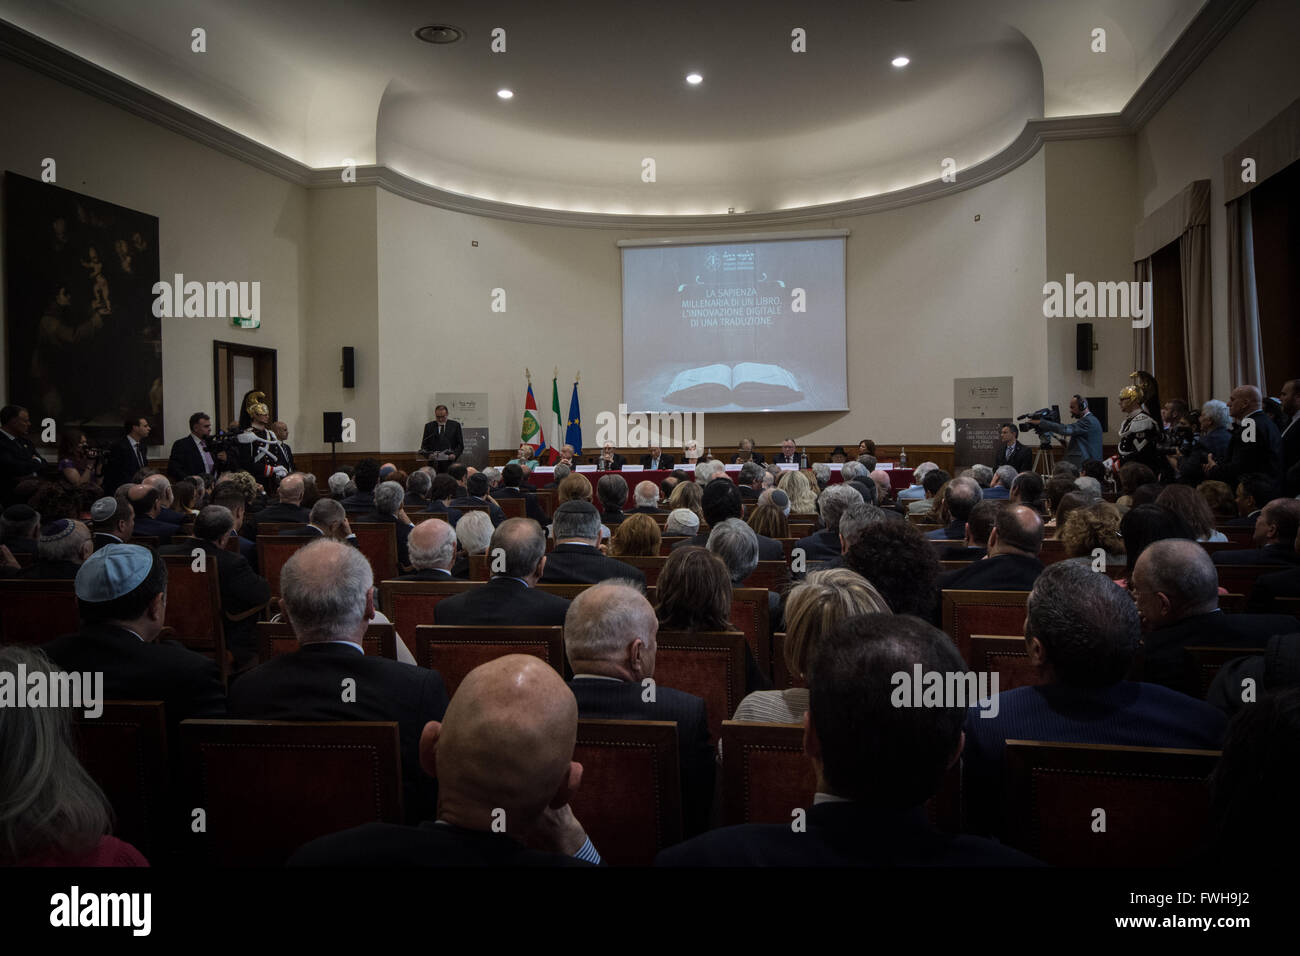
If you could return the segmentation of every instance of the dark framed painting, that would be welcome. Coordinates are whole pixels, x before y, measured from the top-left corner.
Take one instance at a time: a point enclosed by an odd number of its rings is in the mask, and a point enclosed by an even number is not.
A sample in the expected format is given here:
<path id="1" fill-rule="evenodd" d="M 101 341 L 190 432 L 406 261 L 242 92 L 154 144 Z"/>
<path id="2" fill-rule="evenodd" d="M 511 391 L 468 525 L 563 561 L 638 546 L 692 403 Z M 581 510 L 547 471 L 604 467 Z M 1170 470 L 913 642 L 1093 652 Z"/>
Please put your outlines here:
<path id="1" fill-rule="evenodd" d="M 59 428 L 77 427 L 98 445 L 121 437 L 124 420 L 144 415 L 159 432 L 163 421 L 161 323 L 153 314 L 154 285 L 159 281 L 158 218 L 7 171 L 4 180 L 5 297 L 8 403 L 27 406 L 33 423 L 32 438 L 38 440 L 42 420 L 52 418 Z"/>

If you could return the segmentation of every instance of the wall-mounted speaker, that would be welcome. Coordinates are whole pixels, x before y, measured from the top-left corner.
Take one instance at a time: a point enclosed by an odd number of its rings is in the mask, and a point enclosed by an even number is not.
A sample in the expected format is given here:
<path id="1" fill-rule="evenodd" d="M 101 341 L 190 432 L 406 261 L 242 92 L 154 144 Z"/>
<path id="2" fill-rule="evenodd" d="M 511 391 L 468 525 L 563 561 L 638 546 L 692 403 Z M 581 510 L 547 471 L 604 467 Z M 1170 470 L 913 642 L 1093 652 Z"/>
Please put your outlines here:
<path id="1" fill-rule="evenodd" d="M 1076 323 L 1076 370 L 1091 371 L 1093 367 L 1093 323 Z"/>
<path id="2" fill-rule="evenodd" d="M 355 387 L 355 366 L 354 347 L 342 347 L 342 366 L 343 388 L 351 388 Z"/>
<path id="3" fill-rule="evenodd" d="M 1109 431 L 1108 414 L 1108 398 L 1105 396 L 1094 396 L 1087 398 L 1089 409 L 1098 419 L 1102 429 L 1103 433 Z"/>
<path id="4" fill-rule="evenodd" d="M 329 443 L 342 442 L 342 426 L 343 412 L 323 412 L 323 441 Z"/>

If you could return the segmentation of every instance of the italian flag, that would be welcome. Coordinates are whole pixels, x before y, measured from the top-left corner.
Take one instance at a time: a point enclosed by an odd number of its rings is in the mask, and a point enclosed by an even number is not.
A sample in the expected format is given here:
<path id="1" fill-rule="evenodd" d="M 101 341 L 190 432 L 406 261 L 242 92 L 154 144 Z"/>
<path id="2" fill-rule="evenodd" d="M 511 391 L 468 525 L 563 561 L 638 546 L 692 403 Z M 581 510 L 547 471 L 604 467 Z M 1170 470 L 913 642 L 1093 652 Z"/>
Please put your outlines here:
<path id="1" fill-rule="evenodd" d="M 558 437 L 562 432 L 562 425 L 563 419 L 558 391 L 558 378 L 553 376 L 552 421 L 553 435 Z M 550 448 L 547 464 L 552 464 L 559 458 L 559 452 L 557 448 Z"/>
<path id="2" fill-rule="evenodd" d="M 530 382 L 528 386 L 521 430 L 521 443 L 534 447 L 535 457 L 540 459 L 541 454 L 548 449 L 537 414 L 538 410 Z"/>

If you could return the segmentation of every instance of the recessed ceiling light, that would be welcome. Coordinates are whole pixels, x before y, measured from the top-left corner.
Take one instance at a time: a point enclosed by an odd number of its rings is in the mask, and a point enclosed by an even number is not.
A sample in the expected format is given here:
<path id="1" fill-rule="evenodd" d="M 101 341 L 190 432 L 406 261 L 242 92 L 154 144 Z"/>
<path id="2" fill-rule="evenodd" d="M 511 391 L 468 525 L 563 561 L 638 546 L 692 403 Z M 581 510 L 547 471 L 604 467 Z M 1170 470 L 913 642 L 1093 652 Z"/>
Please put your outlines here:
<path id="1" fill-rule="evenodd" d="M 438 45 L 444 45 L 454 43 L 464 38 L 466 32 L 460 28 L 446 24 L 434 24 L 418 28 L 414 32 L 414 36 L 425 42 Z"/>
<path id="2" fill-rule="evenodd" d="M 506 100 L 510 99 L 515 95 L 511 89 L 502 89 L 498 90 L 497 94 L 499 98 Z"/>
<path id="3" fill-rule="evenodd" d="M 894 67 L 899 68 L 907 66 L 910 62 L 909 58 L 905 56 L 899 56 L 894 58 L 891 62 Z"/>
<path id="4" fill-rule="evenodd" d="M 686 81 L 688 84 L 695 85 L 702 83 L 703 77 L 698 73 L 694 73 L 687 74 Z"/>

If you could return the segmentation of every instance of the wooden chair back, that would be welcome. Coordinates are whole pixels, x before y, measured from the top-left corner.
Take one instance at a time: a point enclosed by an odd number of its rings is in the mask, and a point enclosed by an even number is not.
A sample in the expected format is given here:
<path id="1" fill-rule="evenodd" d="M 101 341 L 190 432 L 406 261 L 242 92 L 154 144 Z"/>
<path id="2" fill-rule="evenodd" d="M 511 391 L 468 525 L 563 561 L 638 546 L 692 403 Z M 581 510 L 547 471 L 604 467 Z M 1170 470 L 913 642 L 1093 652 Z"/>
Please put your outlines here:
<path id="1" fill-rule="evenodd" d="M 972 634 L 1014 635 L 1023 632 L 1029 591 L 941 590 L 943 630 L 952 638 L 964 660 L 970 664 L 970 638 Z"/>
<path id="2" fill-rule="evenodd" d="M 722 723 L 734 714 L 745 692 L 744 634 L 738 631 L 712 632 L 662 631 L 658 631 L 654 679 L 657 684 L 697 696 L 705 701 L 711 739 L 717 740 L 721 732 Z"/>
<path id="3" fill-rule="evenodd" d="M 356 536 L 358 548 L 371 564 L 374 580 L 381 581 L 395 577 L 399 572 L 396 539 L 396 525 L 388 522 L 374 523 L 348 522 Z"/>
<path id="4" fill-rule="evenodd" d="M 378 587 L 381 609 L 394 627 L 397 633 L 414 655 L 416 646 L 415 629 L 421 625 L 431 625 L 435 623 L 435 610 L 437 603 L 449 596 L 482 586 L 482 582 L 466 581 L 404 581 L 386 580 L 379 583 Z"/>
<path id="5" fill-rule="evenodd" d="M 169 774 L 164 703 L 160 701 L 124 701 L 103 701 L 103 711 L 97 718 L 87 718 L 79 711 L 74 718 L 74 740 L 81 764 L 104 792 L 113 810 L 115 836 L 134 846 L 155 865 L 161 863 L 169 845 L 168 834 L 175 828 L 169 825 Z"/>
<path id="6" fill-rule="evenodd" d="M 63 635 L 76 632 L 81 628 L 73 580 L 41 579 L 0 579 L 0 642 L 17 644 L 38 645 Z"/>
<path id="7" fill-rule="evenodd" d="M 474 668 L 489 661 L 512 654 L 530 654 L 548 662 L 559 673 L 563 675 L 564 651 L 561 626 L 493 626 L 421 625 L 415 628 L 415 657 L 417 665 L 438 671 L 442 677 L 449 696 L 454 694 L 461 681 Z"/>
<path id="8" fill-rule="evenodd" d="M 284 654 L 297 652 L 301 646 L 289 622 L 272 622 L 260 621 L 257 625 L 259 660 L 263 662 Z M 370 623 L 362 636 L 362 647 L 367 656 L 385 657 L 391 660 L 397 660 L 395 628 L 391 623 Z"/>

